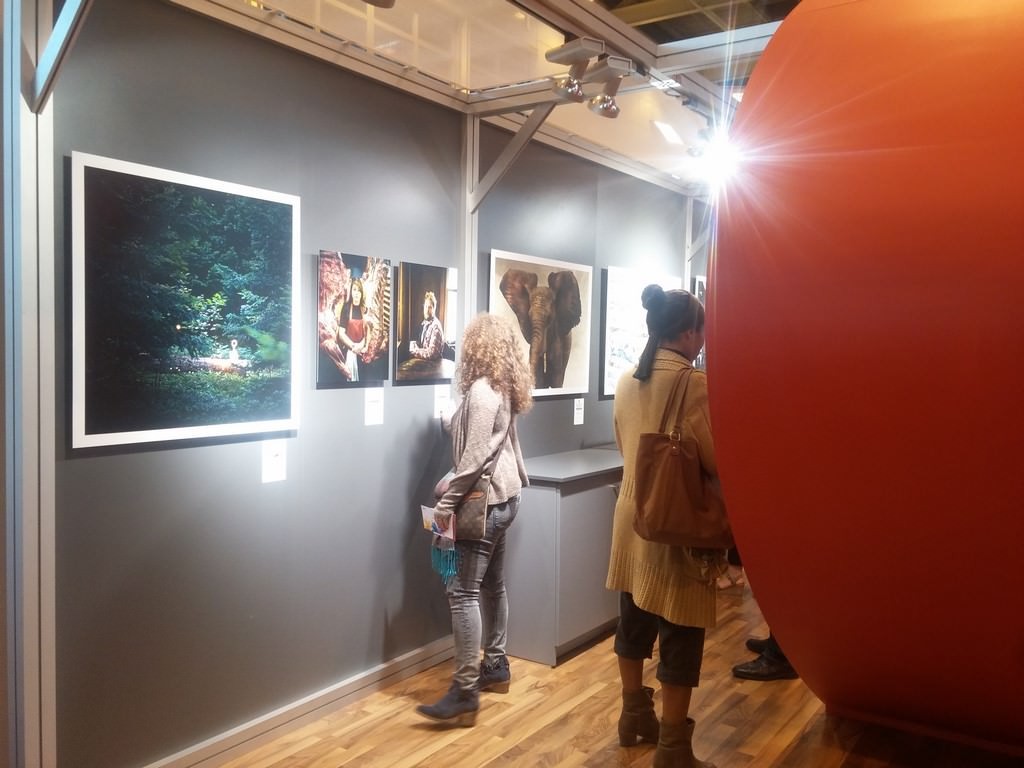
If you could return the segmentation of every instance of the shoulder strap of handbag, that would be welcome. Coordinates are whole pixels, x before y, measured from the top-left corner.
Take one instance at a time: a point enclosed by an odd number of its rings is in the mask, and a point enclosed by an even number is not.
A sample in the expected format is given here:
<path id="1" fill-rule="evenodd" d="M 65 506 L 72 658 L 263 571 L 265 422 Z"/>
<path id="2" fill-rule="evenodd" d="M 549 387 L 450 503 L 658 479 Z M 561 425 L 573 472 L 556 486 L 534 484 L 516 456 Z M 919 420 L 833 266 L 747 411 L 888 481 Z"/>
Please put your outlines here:
<path id="1" fill-rule="evenodd" d="M 683 418 L 682 406 L 685 399 L 685 395 L 691 375 L 694 369 L 690 367 L 685 367 L 679 371 L 671 392 L 666 404 L 660 424 L 659 431 L 664 434 L 669 434 L 666 429 L 672 413 L 675 412 L 675 422 L 673 429 L 673 434 L 681 434 L 681 429 Z"/>

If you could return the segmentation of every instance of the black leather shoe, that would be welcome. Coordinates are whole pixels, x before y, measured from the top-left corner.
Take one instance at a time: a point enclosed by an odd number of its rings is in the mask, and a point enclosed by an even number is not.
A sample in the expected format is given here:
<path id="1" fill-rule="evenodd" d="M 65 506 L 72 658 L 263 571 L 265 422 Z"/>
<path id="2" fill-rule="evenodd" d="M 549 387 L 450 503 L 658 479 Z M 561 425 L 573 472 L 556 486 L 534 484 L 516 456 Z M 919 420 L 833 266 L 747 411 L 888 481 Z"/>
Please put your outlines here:
<path id="1" fill-rule="evenodd" d="M 747 649 L 754 653 L 759 655 L 763 654 L 767 647 L 769 646 L 771 638 L 748 638 L 745 644 Z"/>
<path id="2" fill-rule="evenodd" d="M 781 661 L 769 658 L 762 654 L 755 660 L 742 664 L 733 667 L 732 672 L 735 677 L 742 679 L 761 681 L 795 679 L 800 676 L 787 661 Z"/>

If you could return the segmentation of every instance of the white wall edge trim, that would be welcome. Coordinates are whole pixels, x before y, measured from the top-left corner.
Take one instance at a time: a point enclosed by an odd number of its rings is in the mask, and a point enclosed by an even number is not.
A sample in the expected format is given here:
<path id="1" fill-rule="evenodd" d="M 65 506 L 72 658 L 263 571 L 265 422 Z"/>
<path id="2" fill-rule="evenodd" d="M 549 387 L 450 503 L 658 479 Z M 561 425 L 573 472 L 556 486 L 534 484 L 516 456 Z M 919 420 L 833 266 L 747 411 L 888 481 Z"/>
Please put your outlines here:
<path id="1" fill-rule="evenodd" d="M 167 757 L 149 764 L 144 768 L 213 768 L 254 749 L 284 733 L 325 715 L 329 708 L 334 709 L 361 698 L 453 657 L 454 653 L 453 637 L 449 635 L 286 705 Z"/>

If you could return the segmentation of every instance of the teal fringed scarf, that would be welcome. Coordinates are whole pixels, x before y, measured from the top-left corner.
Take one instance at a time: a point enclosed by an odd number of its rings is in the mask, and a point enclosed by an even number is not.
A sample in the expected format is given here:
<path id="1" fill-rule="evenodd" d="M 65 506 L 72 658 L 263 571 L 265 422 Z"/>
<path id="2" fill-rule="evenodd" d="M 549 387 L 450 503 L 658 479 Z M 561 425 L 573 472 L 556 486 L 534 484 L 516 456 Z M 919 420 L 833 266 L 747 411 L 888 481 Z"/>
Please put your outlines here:
<path id="1" fill-rule="evenodd" d="M 446 587 L 458 573 L 458 554 L 454 541 L 438 536 L 434 536 L 431 552 L 432 569 L 441 576 Z"/>

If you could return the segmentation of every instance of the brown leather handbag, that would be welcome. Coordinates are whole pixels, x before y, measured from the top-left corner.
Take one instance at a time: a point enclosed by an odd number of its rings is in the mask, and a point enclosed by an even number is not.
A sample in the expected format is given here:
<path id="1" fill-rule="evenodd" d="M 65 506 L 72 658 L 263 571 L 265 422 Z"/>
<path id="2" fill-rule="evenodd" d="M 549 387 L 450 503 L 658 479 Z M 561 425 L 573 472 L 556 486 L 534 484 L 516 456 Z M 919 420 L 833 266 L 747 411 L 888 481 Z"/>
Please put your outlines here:
<path id="1" fill-rule="evenodd" d="M 456 527 L 456 535 L 459 540 L 479 540 L 485 538 L 488 503 L 488 493 L 497 459 L 509 435 L 514 416 L 510 416 L 509 424 L 503 439 L 494 453 L 490 455 L 483 465 L 473 485 L 463 496 L 454 511 L 453 520 Z"/>
<path id="2" fill-rule="evenodd" d="M 709 476 L 701 467 L 696 437 L 683 418 L 683 406 L 692 368 L 684 368 L 678 375 L 665 407 L 658 432 L 640 434 L 634 470 L 634 493 L 636 508 L 633 523 L 634 531 L 646 540 L 690 548 L 724 549 L 733 546 L 733 538 L 718 480 Z M 666 432 L 666 427 L 675 412 L 675 424 Z"/>

